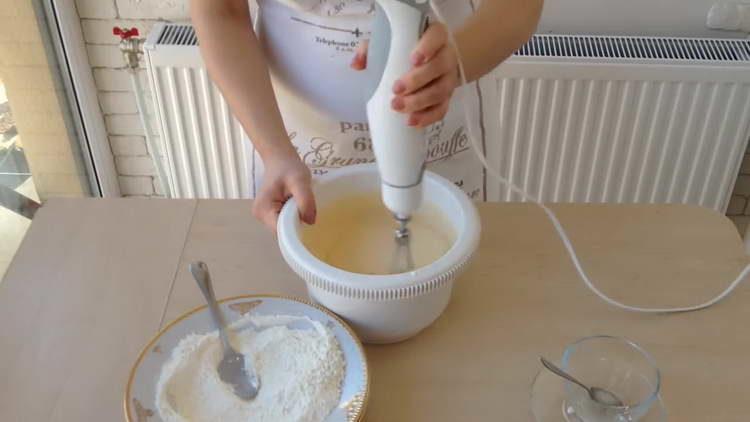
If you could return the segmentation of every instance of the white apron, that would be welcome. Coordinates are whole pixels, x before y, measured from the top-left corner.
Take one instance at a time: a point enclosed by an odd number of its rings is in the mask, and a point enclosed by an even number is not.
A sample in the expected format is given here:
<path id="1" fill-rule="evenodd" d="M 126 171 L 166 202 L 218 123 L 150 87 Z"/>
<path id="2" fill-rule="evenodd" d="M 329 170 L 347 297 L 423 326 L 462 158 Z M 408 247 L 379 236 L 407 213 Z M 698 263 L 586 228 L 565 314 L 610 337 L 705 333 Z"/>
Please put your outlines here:
<path id="1" fill-rule="evenodd" d="M 343 166 L 374 161 L 365 111 L 365 73 L 349 68 L 355 49 L 362 40 L 369 38 L 373 6 L 373 0 L 258 0 L 254 30 L 263 44 L 269 61 L 275 91 L 286 129 L 303 162 L 311 169 L 313 176 L 321 175 Z M 427 168 L 451 180 L 473 199 L 486 200 L 486 177 L 481 165 L 472 152 L 463 110 L 456 94 L 446 118 L 427 128 L 428 147 Z M 473 118 L 473 134 L 484 137 L 481 111 L 481 92 L 476 82 L 461 88 Z M 447 23 L 453 28 L 473 13 L 474 5 L 468 0 L 443 0 L 440 9 L 443 15 L 456 20 Z M 253 152 L 253 195 L 257 192 L 262 181 L 263 167 L 259 156 Z"/>

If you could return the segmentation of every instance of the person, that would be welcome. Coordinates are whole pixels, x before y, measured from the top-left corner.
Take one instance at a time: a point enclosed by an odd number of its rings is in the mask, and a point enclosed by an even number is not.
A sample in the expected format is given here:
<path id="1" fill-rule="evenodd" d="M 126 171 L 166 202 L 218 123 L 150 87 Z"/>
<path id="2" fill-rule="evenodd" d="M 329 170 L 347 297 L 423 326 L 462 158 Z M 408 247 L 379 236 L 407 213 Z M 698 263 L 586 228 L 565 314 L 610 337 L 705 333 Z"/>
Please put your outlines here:
<path id="1" fill-rule="evenodd" d="M 345 165 L 374 161 L 366 121 L 363 88 L 366 84 L 367 46 L 375 0 L 263 0 L 250 4 L 245 0 L 191 0 L 191 15 L 207 70 L 252 142 L 251 168 L 254 194 L 253 215 L 274 231 L 281 207 L 290 196 L 295 198 L 303 221 L 312 225 L 316 218 L 315 200 L 311 186 L 312 174 L 323 174 Z M 531 37 L 540 16 L 543 0 L 473 0 L 432 0 L 449 22 L 442 23 L 434 17 L 410 56 L 413 67 L 394 84 L 391 108 L 405 114 L 408 125 L 425 128 L 428 141 L 428 168 L 448 177 L 475 199 L 486 198 L 487 182 L 481 166 L 469 150 L 464 115 L 451 101 L 457 89 L 467 90 L 469 107 L 482 118 L 482 85 L 478 80 L 502 62 Z M 458 65 L 459 55 L 465 69 L 465 76 L 473 87 L 461 87 Z M 456 49 L 449 42 L 449 30 L 454 34 Z M 483 121 L 469 123 L 478 125 L 478 133 L 483 133 Z"/>

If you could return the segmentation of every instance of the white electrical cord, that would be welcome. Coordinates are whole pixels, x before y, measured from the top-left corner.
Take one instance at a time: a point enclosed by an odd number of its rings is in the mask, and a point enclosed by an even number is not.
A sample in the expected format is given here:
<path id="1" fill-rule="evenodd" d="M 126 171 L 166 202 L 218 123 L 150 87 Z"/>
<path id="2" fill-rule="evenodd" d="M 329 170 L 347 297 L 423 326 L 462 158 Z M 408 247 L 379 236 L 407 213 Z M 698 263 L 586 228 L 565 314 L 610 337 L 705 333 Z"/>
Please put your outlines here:
<path id="1" fill-rule="evenodd" d="M 472 149 L 488 174 L 528 201 L 535 203 L 545 212 L 562 242 L 579 276 L 588 288 L 601 299 L 611 305 L 629 311 L 645 313 L 673 313 L 697 311 L 712 306 L 725 298 L 744 280 L 750 271 L 750 263 L 743 269 L 736 278 L 722 293 L 706 302 L 692 306 L 672 308 L 644 308 L 627 305 L 610 298 L 595 286 L 583 268 L 571 242 L 555 213 L 541 201 L 506 179 L 496 170 L 489 165 L 478 141 L 474 135 L 469 108 L 463 94 L 460 99 L 464 112 L 468 135 L 471 143 Z M 460 78 L 462 86 L 467 86 L 467 81 L 464 66 L 452 32 L 448 31 L 450 44 L 456 53 L 458 63 Z M 439 21 L 445 23 L 446 21 L 434 3 L 434 0 L 430 0 L 430 7 Z"/>

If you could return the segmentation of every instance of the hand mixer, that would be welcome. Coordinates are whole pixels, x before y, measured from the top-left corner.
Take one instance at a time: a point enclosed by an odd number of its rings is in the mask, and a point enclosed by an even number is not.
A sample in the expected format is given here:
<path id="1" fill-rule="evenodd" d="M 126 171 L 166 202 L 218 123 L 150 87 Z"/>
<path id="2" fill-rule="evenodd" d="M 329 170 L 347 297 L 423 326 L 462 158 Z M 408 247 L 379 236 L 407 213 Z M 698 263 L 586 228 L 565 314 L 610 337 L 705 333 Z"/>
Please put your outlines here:
<path id="1" fill-rule="evenodd" d="M 393 97 L 392 87 L 397 80 L 411 69 L 410 55 L 427 26 L 427 14 L 429 7 L 427 0 L 376 0 L 376 12 L 368 49 L 367 68 L 371 94 L 366 106 L 374 153 L 380 175 L 382 199 L 385 206 L 399 223 L 395 236 L 396 246 L 392 268 L 393 273 L 410 271 L 415 267 L 410 248 L 410 235 L 408 224 L 412 215 L 422 203 L 422 184 L 427 148 L 424 130 L 408 126 L 407 121 L 408 116 L 393 110 L 390 105 Z"/>

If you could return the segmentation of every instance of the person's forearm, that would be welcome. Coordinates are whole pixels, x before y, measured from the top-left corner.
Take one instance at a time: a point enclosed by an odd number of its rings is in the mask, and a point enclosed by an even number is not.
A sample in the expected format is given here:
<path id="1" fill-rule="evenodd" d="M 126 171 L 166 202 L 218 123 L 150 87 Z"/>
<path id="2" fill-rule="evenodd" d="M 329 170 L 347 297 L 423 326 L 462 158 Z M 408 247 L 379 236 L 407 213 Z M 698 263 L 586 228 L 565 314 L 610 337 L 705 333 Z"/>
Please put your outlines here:
<path id="1" fill-rule="evenodd" d="M 455 33 L 456 42 L 466 74 L 468 81 L 476 80 L 492 70 L 512 54 L 531 37 L 536 27 L 542 10 L 543 0 L 484 0 L 474 14 L 461 29 Z"/>
<path id="2" fill-rule="evenodd" d="M 267 63 L 261 47 L 251 27 L 250 15 L 247 0 L 191 0 L 191 16 L 199 40 L 200 50 L 212 79 L 221 91 L 233 112 L 249 136 L 258 152 L 265 161 L 296 153 L 286 133 L 271 83 Z"/>

